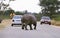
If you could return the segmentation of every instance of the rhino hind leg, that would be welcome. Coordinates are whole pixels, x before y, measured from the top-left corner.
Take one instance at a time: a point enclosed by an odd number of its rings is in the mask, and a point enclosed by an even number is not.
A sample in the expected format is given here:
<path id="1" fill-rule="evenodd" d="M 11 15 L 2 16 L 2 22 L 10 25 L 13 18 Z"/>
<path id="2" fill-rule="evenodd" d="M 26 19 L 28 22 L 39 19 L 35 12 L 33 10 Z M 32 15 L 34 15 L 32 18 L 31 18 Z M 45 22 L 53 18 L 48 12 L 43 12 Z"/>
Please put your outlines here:
<path id="1" fill-rule="evenodd" d="M 34 25 L 34 29 L 36 30 L 36 24 L 32 24 Z"/>

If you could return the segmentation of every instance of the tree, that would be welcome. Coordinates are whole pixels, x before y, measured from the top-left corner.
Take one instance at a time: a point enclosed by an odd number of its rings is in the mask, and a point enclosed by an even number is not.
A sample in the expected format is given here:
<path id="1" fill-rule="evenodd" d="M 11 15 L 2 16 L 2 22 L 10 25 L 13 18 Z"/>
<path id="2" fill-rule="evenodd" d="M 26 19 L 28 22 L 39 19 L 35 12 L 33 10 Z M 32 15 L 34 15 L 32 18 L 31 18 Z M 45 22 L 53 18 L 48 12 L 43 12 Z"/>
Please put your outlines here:
<path id="1" fill-rule="evenodd" d="M 18 15 L 23 15 L 25 13 L 18 11 L 16 11 L 15 14 Z"/>
<path id="2" fill-rule="evenodd" d="M 4 14 L 5 15 L 7 16 L 11 14 L 11 13 L 15 13 L 15 11 L 13 10 L 6 10 Z"/>
<path id="3" fill-rule="evenodd" d="M 26 14 L 29 12 L 26 10 L 23 12 Z"/>
<path id="4" fill-rule="evenodd" d="M 45 15 L 50 16 L 52 18 L 54 14 L 58 12 L 59 7 L 60 3 L 58 0 L 39 0 L 40 2 L 40 4 L 39 4 L 42 8 L 42 14 Z"/>
<path id="5" fill-rule="evenodd" d="M 10 2 L 15 0 L 9 0 L 8 4 L 6 4 L 3 2 L 7 0 L 0 0 L 1 1 L 0 4 L 0 11 L 3 11 L 3 15 L 4 13 L 4 12 L 7 8 L 8 7 Z"/>

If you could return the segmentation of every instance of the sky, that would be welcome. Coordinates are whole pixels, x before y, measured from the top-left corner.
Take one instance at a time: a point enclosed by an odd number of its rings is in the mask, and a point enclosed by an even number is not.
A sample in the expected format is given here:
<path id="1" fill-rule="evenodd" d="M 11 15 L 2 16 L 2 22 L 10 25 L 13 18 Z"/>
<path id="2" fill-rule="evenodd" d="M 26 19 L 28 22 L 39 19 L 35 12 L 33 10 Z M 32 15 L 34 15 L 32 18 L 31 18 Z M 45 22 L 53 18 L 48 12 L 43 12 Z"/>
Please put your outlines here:
<path id="1" fill-rule="evenodd" d="M 10 6 L 13 10 L 18 11 L 23 11 L 27 10 L 29 12 L 34 12 L 39 13 L 41 11 L 41 7 L 37 4 L 39 4 L 39 0 L 14 0 L 16 1 L 11 1 L 10 4 Z M 5 1 L 5 3 L 6 3 L 6 2 Z"/>

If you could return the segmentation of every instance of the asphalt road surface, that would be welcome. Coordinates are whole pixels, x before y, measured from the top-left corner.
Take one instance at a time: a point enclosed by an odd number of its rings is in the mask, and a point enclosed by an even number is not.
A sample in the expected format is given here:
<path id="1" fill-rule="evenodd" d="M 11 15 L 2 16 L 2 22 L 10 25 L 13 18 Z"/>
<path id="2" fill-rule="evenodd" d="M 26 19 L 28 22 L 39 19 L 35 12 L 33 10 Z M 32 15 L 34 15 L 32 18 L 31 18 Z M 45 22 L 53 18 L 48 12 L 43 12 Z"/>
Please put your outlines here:
<path id="1" fill-rule="evenodd" d="M 57 28 L 51 25 L 46 24 L 40 25 L 39 21 L 37 24 L 37 30 L 23 30 L 22 31 L 21 26 L 17 27 L 18 26 L 12 26 L 14 27 L 10 26 L 6 27 L 4 30 L 0 31 L 0 38 L 60 38 L 60 28 Z M 28 28 L 29 29 L 29 25 Z"/>

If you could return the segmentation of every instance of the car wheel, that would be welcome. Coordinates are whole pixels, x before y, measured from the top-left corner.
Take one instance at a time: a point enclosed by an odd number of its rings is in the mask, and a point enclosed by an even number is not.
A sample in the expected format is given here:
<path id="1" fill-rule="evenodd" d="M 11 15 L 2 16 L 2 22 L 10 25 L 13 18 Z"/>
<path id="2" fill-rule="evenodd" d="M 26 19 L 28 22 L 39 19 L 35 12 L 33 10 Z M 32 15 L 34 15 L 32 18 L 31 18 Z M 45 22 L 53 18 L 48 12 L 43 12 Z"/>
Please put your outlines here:
<path id="1" fill-rule="evenodd" d="M 39 23 L 42 24 L 42 23 L 43 22 Z"/>
<path id="2" fill-rule="evenodd" d="M 13 25 L 14 24 L 10 25 L 13 26 Z"/>
<path id="3" fill-rule="evenodd" d="M 2 22 L 1 18 L 0 20 L 0 24 Z"/>
<path id="4" fill-rule="evenodd" d="M 48 24 L 51 25 L 51 23 Z"/>
<path id="5" fill-rule="evenodd" d="M 1 20 L 0 22 L 1 24 Z"/>

